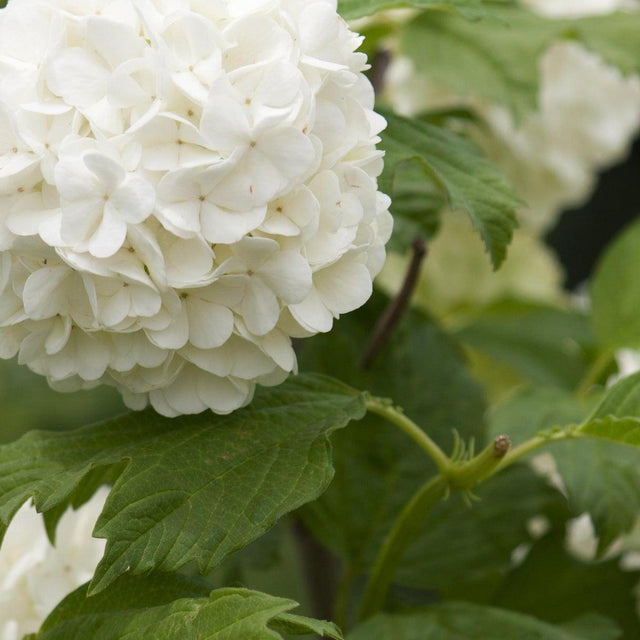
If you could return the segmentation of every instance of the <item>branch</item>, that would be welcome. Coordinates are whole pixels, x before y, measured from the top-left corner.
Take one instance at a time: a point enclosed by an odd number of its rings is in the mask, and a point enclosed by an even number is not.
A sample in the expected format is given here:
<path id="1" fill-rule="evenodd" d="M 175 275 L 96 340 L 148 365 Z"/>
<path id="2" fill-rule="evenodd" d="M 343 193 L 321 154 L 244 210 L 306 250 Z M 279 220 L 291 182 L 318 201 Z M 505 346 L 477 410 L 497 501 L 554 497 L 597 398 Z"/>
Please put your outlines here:
<path id="1" fill-rule="evenodd" d="M 338 565 L 334 556 L 314 539 L 302 521 L 296 517 L 292 523 L 292 529 L 295 541 L 301 560 L 312 609 L 312 615 L 320 619 L 331 620 L 333 612 L 333 603 L 338 573 Z"/>
<path id="2" fill-rule="evenodd" d="M 368 369 L 392 333 L 407 307 L 417 284 L 421 265 L 426 255 L 427 251 L 425 242 L 419 238 L 414 241 L 412 258 L 406 273 L 402 287 L 396 296 L 390 303 L 378 321 L 366 347 L 364 356 L 361 363 L 362 369 Z"/>

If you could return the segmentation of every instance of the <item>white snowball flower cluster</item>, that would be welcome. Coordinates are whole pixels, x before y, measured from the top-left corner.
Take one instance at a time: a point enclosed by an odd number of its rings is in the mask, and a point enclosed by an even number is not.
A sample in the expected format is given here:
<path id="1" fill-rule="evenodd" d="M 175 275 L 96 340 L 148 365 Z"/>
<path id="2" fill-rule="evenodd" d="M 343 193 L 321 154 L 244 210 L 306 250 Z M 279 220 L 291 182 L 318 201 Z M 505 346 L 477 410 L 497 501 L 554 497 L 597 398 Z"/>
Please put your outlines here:
<path id="1" fill-rule="evenodd" d="M 574 43 L 558 42 L 551 46 L 540 61 L 540 77 L 539 110 L 526 116 L 522 123 L 516 123 L 507 108 L 475 100 L 470 101 L 487 122 L 489 134 L 480 136 L 478 140 L 492 158 L 503 167 L 527 206 L 520 214 L 522 225 L 536 232 L 543 232 L 553 225 L 564 208 L 580 204 L 591 193 L 600 169 L 621 159 L 626 153 L 640 125 L 640 78 L 624 77 L 617 68 L 607 64 L 597 55 Z M 461 98 L 434 86 L 425 73 L 418 72 L 408 58 L 398 57 L 391 65 L 388 72 L 387 97 L 397 111 L 410 115 L 426 109 L 460 104 Z M 552 17 L 572 16 L 576 17 L 640 6 L 636 0 L 528 0 L 529 7 Z"/>
<path id="2" fill-rule="evenodd" d="M 44 520 L 28 502 L 19 510 L 8 529 L 0 551 L 0 640 L 21 640 L 25 634 L 37 632 L 45 618 L 65 596 L 91 579 L 104 550 L 105 541 L 90 537 L 92 530 L 105 502 L 109 490 L 105 488 L 98 491 L 91 500 L 76 511 L 68 510 L 62 517 L 56 530 L 56 547 L 52 546 L 45 531 Z"/>
<path id="3" fill-rule="evenodd" d="M 335 318 L 362 305 L 370 297 L 372 277 L 381 269 L 391 228 L 387 197 L 377 191 L 376 179 L 382 168 L 382 153 L 374 148 L 385 121 L 373 112 L 373 90 L 363 74 L 367 57 L 355 51 L 361 41 L 336 14 L 336 0 L 11 0 L 0 16 L 0 356 L 18 358 L 62 391 L 106 383 L 118 386 L 130 408 L 142 408 L 149 402 L 167 417 L 206 410 L 227 414 L 250 401 L 256 384 L 278 384 L 297 366 L 290 339 L 329 331 Z"/>

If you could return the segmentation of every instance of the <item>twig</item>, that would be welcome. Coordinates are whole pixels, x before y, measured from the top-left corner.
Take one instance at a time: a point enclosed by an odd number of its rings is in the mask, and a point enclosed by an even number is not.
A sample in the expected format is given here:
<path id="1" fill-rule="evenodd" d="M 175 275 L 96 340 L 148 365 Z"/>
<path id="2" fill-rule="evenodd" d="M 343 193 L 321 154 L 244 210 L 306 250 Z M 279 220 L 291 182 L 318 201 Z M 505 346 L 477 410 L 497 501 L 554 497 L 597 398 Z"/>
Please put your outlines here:
<path id="1" fill-rule="evenodd" d="M 296 545 L 300 556 L 312 609 L 312 615 L 320 619 L 331 620 L 333 613 L 334 596 L 337 588 L 339 569 L 337 561 L 332 554 L 315 540 L 300 519 L 296 517 L 292 523 L 292 528 Z"/>
<path id="2" fill-rule="evenodd" d="M 378 49 L 371 58 L 371 68 L 369 76 L 371 82 L 376 96 L 380 96 L 384 89 L 386 72 L 391 61 L 391 55 L 389 51 L 385 49 Z"/>
<path id="3" fill-rule="evenodd" d="M 408 305 L 417 283 L 421 265 L 426 255 L 427 251 L 425 242 L 418 238 L 413 243 L 413 255 L 405 276 L 403 284 L 397 295 L 390 303 L 378 321 L 368 342 L 361 364 L 362 369 L 368 369 L 386 342 L 405 311 Z"/>

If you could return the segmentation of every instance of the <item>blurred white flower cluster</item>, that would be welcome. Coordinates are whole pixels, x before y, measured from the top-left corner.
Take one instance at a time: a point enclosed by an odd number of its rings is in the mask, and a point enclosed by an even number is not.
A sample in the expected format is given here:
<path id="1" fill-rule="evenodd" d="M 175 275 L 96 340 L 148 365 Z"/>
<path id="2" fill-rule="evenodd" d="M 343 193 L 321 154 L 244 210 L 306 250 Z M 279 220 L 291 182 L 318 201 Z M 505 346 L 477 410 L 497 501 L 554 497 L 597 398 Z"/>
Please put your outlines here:
<path id="1" fill-rule="evenodd" d="M 0 356 L 18 358 L 61 391 L 107 383 L 118 387 L 130 408 L 142 408 L 149 402 L 166 416 L 204 411 L 230 412 L 250 401 L 256 384 L 279 384 L 297 364 L 289 339 L 331 330 L 333 319 L 362 305 L 370 296 L 372 279 L 382 267 L 391 226 L 387 197 L 377 191 L 376 179 L 382 168 L 382 154 L 374 148 L 385 121 L 373 112 L 373 91 L 364 74 L 366 55 L 355 52 L 361 41 L 337 15 L 335 0 L 11 0 L 0 16 Z"/>
<path id="2" fill-rule="evenodd" d="M 488 125 L 488 135 L 480 135 L 478 140 L 492 158 L 503 167 L 526 206 L 520 213 L 520 223 L 537 234 L 548 230 L 564 208 L 578 205 L 589 196 L 595 184 L 598 170 L 619 160 L 627 153 L 631 142 L 640 125 L 640 78 L 624 77 L 621 72 L 581 46 L 571 42 L 557 42 L 545 52 L 540 61 L 539 109 L 517 124 L 507 108 L 475 100 L 471 101 Z M 461 98 L 437 87 L 406 58 L 400 57 L 390 65 L 386 95 L 398 111 L 409 115 L 430 108 L 460 104 Z M 577 17 L 639 7 L 637 0 L 526 0 L 525 5 L 551 18 Z"/>
<path id="3" fill-rule="evenodd" d="M 91 500 L 76 511 L 68 510 L 62 517 L 58 525 L 56 535 L 56 547 L 52 546 L 47 537 L 42 517 L 29 502 L 19 510 L 8 529 L 0 550 L 0 640 L 21 640 L 25 634 L 37 631 L 46 617 L 66 595 L 91 579 L 104 550 L 105 541 L 92 538 L 91 533 L 109 491 L 105 488 L 98 491 Z"/>

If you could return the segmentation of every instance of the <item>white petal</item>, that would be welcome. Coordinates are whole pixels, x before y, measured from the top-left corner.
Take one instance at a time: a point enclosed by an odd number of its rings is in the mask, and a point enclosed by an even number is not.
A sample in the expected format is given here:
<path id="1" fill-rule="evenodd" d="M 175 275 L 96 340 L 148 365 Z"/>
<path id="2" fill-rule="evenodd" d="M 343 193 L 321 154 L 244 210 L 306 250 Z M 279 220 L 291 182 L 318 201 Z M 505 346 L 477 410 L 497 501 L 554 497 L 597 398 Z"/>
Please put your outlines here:
<path id="1" fill-rule="evenodd" d="M 69 104 L 80 107 L 87 107 L 98 102 L 106 94 L 106 84 L 108 73 L 98 57 L 83 48 L 76 47 L 66 49 L 57 54 L 48 65 L 46 72 L 46 78 L 49 87 L 54 94 L 60 96 Z"/>
<path id="2" fill-rule="evenodd" d="M 266 215 L 266 205 L 247 211 L 231 211 L 219 207 L 208 201 L 202 203 L 200 216 L 203 234 L 207 241 L 214 243 L 231 244 L 239 240 L 248 233 L 258 228 L 262 223 Z"/>
<path id="3" fill-rule="evenodd" d="M 286 303 L 294 303 L 301 302 L 308 294 L 312 286 L 312 273 L 308 262 L 297 251 L 283 251 L 268 259 L 260 269 L 259 275 L 271 289 Z"/>
<path id="4" fill-rule="evenodd" d="M 23 292 L 23 300 L 25 311 L 30 318 L 37 320 L 54 316 L 60 310 L 60 300 L 61 292 L 56 290 L 73 272 L 66 266 L 43 267 L 30 275 L 25 284 Z"/>
<path id="5" fill-rule="evenodd" d="M 101 221 L 104 208 L 104 200 L 101 198 L 93 198 L 95 199 L 82 200 L 66 203 L 62 206 L 61 211 L 62 215 L 61 222 L 60 234 L 63 241 L 71 246 L 73 246 L 88 240 L 97 228 Z"/>
<path id="6" fill-rule="evenodd" d="M 100 181 L 108 193 L 113 193 L 124 180 L 126 176 L 126 172 L 120 165 L 110 158 L 102 154 L 93 152 L 84 153 L 83 160 L 86 166 Z"/>
<path id="7" fill-rule="evenodd" d="M 189 340 L 196 347 L 202 349 L 209 349 L 221 346 L 227 341 L 233 332 L 234 320 L 233 314 L 227 307 L 200 299 L 193 294 L 185 301 L 189 318 Z"/>
<path id="8" fill-rule="evenodd" d="M 326 307 L 315 288 L 314 287 L 304 301 L 288 307 L 295 320 L 305 329 L 313 333 L 325 333 L 331 330 L 334 320 L 333 315 Z"/>
<path id="9" fill-rule="evenodd" d="M 259 278 L 249 278 L 249 282 L 241 305 L 240 310 L 248 329 L 256 335 L 264 335 L 273 329 L 277 323 L 280 312 L 280 308 L 275 295 Z"/>
<path id="10" fill-rule="evenodd" d="M 147 334 L 151 342 L 161 348 L 166 349 L 178 349 L 182 347 L 187 343 L 189 336 L 189 324 L 186 310 L 183 306 L 179 314 L 175 316 L 167 328 L 160 330 L 147 330 Z"/>
<path id="11" fill-rule="evenodd" d="M 371 276 L 366 266 L 354 260 L 344 259 L 339 262 L 314 274 L 314 284 L 322 301 L 334 315 L 350 312 L 362 306 L 370 297 L 372 293 L 372 285 Z"/>
<path id="12" fill-rule="evenodd" d="M 120 218 L 132 224 L 137 224 L 144 221 L 153 211 L 155 203 L 155 189 L 145 180 L 137 176 L 130 176 L 110 197 L 105 209 L 112 207 L 117 211 Z"/>
<path id="13" fill-rule="evenodd" d="M 127 232 L 127 226 L 125 222 L 109 210 L 106 207 L 100 224 L 89 240 L 88 247 L 89 252 L 94 256 L 98 258 L 104 258 L 112 256 L 121 248 L 125 241 Z"/>
<path id="14" fill-rule="evenodd" d="M 200 398 L 213 412 L 220 414 L 228 414 L 243 406 L 249 402 L 252 396 L 254 386 L 243 381 L 236 380 L 225 378 L 219 378 L 203 372 L 198 375 L 197 382 L 197 391 Z"/>

